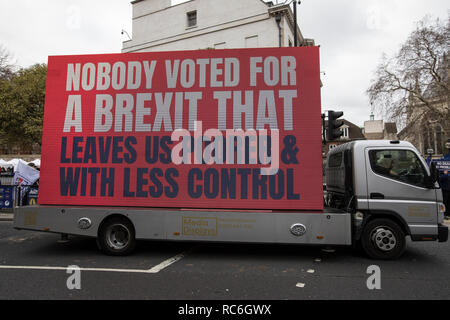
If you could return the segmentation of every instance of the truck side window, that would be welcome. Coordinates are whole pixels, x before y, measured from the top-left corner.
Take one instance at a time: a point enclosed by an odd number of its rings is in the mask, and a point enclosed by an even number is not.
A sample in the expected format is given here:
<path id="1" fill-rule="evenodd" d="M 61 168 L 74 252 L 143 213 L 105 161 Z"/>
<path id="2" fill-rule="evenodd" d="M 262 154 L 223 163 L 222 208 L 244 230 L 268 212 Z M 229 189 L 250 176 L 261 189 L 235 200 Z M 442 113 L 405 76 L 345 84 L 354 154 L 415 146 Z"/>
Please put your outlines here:
<path id="1" fill-rule="evenodd" d="M 406 183 L 422 187 L 424 187 L 424 180 L 426 173 L 420 161 L 414 152 L 407 150 L 372 150 L 368 152 L 372 170 L 376 173 L 383 176 Z"/>

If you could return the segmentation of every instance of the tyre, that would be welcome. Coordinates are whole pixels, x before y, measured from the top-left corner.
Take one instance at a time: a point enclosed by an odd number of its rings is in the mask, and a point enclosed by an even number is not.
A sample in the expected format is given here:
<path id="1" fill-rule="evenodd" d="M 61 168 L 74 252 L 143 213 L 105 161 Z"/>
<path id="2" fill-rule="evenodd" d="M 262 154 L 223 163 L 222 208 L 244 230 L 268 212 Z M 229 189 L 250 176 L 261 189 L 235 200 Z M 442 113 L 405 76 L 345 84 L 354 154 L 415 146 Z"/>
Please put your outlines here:
<path id="1" fill-rule="evenodd" d="M 134 227 L 128 219 L 119 217 L 114 217 L 103 222 L 100 228 L 97 239 L 97 243 L 101 251 L 107 255 L 122 256 L 128 255 L 132 253 L 136 245 L 135 232 Z"/>
<path id="2" fill-rule="evenodd" d="M 371 221 L 365 226 L 361 239 L 361 244 L 364 251 L 368 256 L 374 259 L 385 260 L 390 260 L 399 258 L 405 250 L 406 244 L 405 234 L 400 226 L 390 219 L 376 219 Z"/>

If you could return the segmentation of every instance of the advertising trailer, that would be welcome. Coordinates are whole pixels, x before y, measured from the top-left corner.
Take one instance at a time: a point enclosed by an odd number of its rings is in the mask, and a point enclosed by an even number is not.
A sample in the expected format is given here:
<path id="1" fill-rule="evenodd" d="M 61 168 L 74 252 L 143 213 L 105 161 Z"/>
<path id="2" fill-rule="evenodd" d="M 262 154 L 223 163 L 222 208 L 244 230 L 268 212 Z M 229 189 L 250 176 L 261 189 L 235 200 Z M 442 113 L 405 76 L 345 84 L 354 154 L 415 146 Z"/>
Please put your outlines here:
<path id="1" fill-rule="evenodd" d="M 367 195 L 367 177 L 355 174 L 355 170 L 370 170 L 370 159 L 364 156 L 365 150 L 375 145 L 353 145 L 333 170 L 335 182 L 344 181 L 343 189 L 330 190 L 334 205 L 324 207 L 322 172 L 322 135 L 319 47 L 185 51 L 49 57 L 44 120 L 38 206 L 16 208 L 15 228 L 96 237 L 100 248 L 107 254 L 122 255 L 131 253 L 138 239 L 197 241 L 214 241 L 338 245 L 353 245 L 361 240 L 378 252 L 371 257 L 392 258 L 399 256 L 404 248 L 404 236 L 411 235 L 416 219 L 402 213 L 392 214 L 394 226 L 388 224 L 384 227 L 396 240 L 381 235 L 374 213 L 362 203 L 371 201 Z M 434 181 L 429 180 L 425 187 L 434 195 L 433 208 L 426 208 L 428 228 L 419 229 L 421 235 L 441 240 L 445 239 L 445 230 L 440 224 L 441 202 Z M 417 156 L 417 152 L 412 145 L 381 142 L 374 147 L 390 146 L 405 148 Z M 381 240 L 363 239 L 366 233 L 378 235 Z M 432 175 L 424 166 L 423 179 Z"/>

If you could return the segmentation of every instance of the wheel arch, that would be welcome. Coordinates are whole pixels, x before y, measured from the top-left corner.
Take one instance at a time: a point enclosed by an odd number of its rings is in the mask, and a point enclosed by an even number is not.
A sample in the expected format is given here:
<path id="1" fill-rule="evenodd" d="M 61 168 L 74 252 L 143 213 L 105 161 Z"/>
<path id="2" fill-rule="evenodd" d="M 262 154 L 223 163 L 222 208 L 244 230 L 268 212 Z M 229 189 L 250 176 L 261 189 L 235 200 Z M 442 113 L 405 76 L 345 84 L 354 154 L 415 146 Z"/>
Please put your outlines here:
<path id="1" fill-rule="evenodd" d="M 363 223 L 361 227 L 361 231 L 364 229 L 367 224 L 368 223 L 376 219 L 380 219 L 382 218 L 389 219 L 398 224 L 406 236 L 410 235 L 411 233 L 408 225 L 404 219 L 397 213 L 393 211 L 385 210 L 375 210 L 373 211 L 367 211 L 363 212 L 365 217 Z M 361 238 L 361 233 L 359 233 L 357 239 Z"/>
<path id="2" fill-rule="evenodd" d="M 128 221 L 132 227 L 134 232 L 136 231 L 136 229 L 133 222 L 130 218 L 123 214 L 116 213 L 112 213 L 104 217 L 100 223 L 97 232 L 97 236 L 99 236 L 103 226 L 109 221 L 116 218 L 124 219 Z"/>

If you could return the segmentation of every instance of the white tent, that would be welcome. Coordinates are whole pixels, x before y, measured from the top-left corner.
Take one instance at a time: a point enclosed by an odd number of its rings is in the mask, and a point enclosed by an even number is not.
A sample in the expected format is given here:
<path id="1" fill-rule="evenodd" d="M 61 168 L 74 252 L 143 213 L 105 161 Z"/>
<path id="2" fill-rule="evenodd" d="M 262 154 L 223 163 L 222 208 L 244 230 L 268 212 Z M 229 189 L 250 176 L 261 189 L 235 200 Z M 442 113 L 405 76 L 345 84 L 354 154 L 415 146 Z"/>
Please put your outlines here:
<path id="1" fill-rule="evenodd" d="M 13 166 L 14 167 L 14 171 L 18 170 L 17 169 L 18 163 L 21 161 L 25 162 L 23 160 L 15 158 L 15 159 L 10 160 L 7 162 L 8 164 Z"/>
<path id="2" fill-rule="evenodd" d="M 0 167 L 9 167 L 13 165 L 10 164 L 6 161 L 2 159 L 0 159 Z"/>
<path id="3" fill-rule="evenodd" d="M 26 165 L 30 164 L 29 163 L 21 159 L 16 158 L 7 162 L 7 164 L 14 167 L 14 171 L 18 171 L 17 170 L 19 163 Z M 33 161 L 38 161 L 40 168 L 40 161 L 41 160 L 37 159 Z M 36 165 L 37 167 L 36 163 L 32 162 Z"/>

